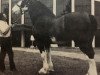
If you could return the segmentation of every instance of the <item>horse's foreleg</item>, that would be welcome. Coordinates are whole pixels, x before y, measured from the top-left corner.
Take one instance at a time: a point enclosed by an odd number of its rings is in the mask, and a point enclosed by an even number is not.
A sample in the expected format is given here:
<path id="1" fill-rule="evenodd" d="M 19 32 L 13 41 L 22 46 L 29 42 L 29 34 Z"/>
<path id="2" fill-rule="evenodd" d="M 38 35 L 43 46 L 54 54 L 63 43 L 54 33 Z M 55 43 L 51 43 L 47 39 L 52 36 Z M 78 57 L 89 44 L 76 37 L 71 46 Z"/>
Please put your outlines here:
<path id="1" fill-rule="evenodd" d="M 51 57 L 51 50 L 50 50 L 48 51 L 47 51 L 48 63 L 49 67 L 49 71 L 54 71 L 53 64 Z"/>
<path id="2" fill-rule="evenodd" d="M 96 64 L 94 59 L 90 59 L 88 60 L 89 64 L 89 68 L 88 73 L 87 75 L 97 75 L 97 73 Z"/>
<path id="3" fill-rule="evenodd" d="M 43 52 L 43 54 L 41 54 L 41 56 L 43 59 L 43 67 L 44 69 L 48 69 L 47 57 L 47 52 Z"/>
<path id="4" fill-rule="evenodd" d="M 43 67 L 40 69 L 39 74 L 46 74 L 48 71 L 49 65 L 48 67 L 47 58 L 47 54 L 44 50 L 41 54 L 41 57 L 43 61 Z"/>

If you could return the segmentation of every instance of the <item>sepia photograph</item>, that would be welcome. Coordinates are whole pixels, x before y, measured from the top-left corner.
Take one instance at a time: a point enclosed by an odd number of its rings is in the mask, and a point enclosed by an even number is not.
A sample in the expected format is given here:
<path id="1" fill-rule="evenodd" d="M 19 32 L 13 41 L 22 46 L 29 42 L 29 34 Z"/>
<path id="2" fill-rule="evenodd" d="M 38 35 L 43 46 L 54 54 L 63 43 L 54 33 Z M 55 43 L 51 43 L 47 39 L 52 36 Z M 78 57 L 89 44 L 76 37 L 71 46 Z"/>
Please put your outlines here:
<path id="1" fill-rule="evenodd" d="M 0 0 L 0 75 L 100 75 L 100 0 Z"/>

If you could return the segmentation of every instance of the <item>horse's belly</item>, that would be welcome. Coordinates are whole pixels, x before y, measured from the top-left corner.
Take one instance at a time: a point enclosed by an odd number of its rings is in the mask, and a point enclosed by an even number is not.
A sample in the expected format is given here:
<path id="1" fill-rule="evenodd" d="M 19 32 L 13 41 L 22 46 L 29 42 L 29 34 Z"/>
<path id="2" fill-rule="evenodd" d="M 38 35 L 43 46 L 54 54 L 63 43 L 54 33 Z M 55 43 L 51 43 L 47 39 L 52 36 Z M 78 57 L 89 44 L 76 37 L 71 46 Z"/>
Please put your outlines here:
<path id="1" fill-rule="evenodd" d="M 92 35 L 83 31 L 75 31 L 71 30 L 73 31 L 66 31 L 61 33 L 56 36 L 56 37 L 58 40 L 59 41 L 65 41 L 63 42 L 68 41 L 69 41 L 73 40 L 77 42 L 78 40 L 78 42 L 82 42 L 83 41 L 84 42 L 89 40 L 91 38 L 88 38 Z"/>

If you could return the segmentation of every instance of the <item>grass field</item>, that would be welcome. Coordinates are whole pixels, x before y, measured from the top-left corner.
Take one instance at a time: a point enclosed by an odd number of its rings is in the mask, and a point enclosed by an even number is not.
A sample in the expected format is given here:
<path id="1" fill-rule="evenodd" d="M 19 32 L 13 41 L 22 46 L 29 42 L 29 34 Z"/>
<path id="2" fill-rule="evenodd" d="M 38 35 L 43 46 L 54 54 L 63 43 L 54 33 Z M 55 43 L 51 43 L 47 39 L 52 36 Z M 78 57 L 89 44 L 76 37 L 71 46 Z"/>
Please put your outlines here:
<path id="1" fill-rule="evenodd" d="M 8 58 L 7 56 L 5 60 L 6 68 L 5 75 L 39 75 L 38 72 L 41 67 L 42 67 L 42 61 L 39 53 L 34 53 L 30 52 L 20 51 L 14 50 L 14 55 L 15 55 L 14 59 L 16 64 L 16 66 L 18 70 L 17 72 L 11 72 L 9 69 L 9 63 Z M 52 55 L 52 57 L 54 65 L 54 70 L 56 71 L 52 72 L 51 72 L 48 74 L 46 75 L 85 75 L 87 72 L 89 65 L 88 67 L 88 62 L 86 60 L 82 60 L 77 58 L 73 58 L 67 57 L 62 56 Z M 100 75 L 100 62 L 97 62 L 98 75 Z M 68 52 L 72 52 L 73 51 L 68 50 Z M 78 51 L 74 50 L 73 52 L 76 52 Z M 77 52 L 80 54 L 82 52 Z M 64 51 L 63 49 L 62 51 Z"/>

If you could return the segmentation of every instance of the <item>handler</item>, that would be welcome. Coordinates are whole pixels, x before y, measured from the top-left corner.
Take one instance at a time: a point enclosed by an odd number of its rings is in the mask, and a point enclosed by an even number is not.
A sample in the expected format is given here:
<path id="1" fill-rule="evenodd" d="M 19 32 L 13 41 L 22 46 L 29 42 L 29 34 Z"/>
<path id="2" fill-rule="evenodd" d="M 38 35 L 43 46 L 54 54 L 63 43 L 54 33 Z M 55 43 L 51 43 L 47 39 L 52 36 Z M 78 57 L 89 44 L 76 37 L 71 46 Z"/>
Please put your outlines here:
<path id="1" fill-rule="evenodd" d="M 0 14 L 0 40 L 1 46 L 0 59 L 0 71 L 4 72 L 5 68 L 5 66 L 4 62 L 6 54 L 8 54 L 9 59 L 10 69 L 12 71 L 16 70 L 15 64 L 13 59 L 14 55 L 13 56 L 12 46 L 11 33 L 11 25 L 10 27 L 7 23 L 7 18 L 5 14 L 1 13 Z"/>

